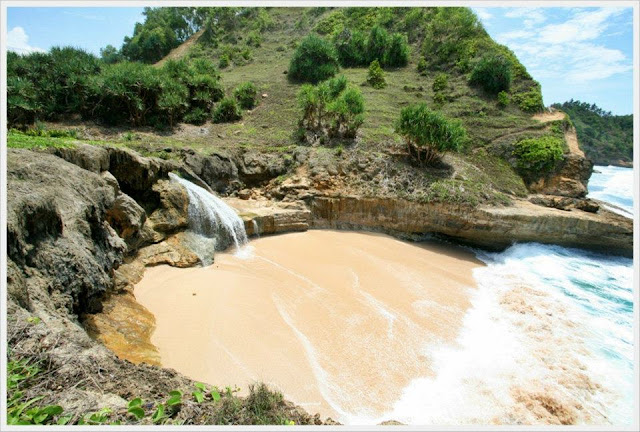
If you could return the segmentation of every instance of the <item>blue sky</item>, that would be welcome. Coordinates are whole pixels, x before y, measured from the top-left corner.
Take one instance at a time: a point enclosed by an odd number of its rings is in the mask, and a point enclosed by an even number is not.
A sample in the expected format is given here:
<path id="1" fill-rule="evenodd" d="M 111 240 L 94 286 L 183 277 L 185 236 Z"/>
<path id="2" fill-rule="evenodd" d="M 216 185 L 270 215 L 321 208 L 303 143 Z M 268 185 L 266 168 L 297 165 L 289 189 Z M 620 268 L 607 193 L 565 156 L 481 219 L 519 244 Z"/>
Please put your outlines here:
<path id="1" fill-rule="evenodd" d="M 473 8 L 493 39 L 507 46 L 513 51 L 535 79 L 541 83 L 545 105 L 566 101 L 572 98 L 597 105 L 616 114 L 628 114 L 633 112 L 633 14 L 631 8 L 616 8 L 610 7 L 590 8 L 536 7 L 493 7 L 491 8 Z"/>
<path id="2" fill-rule="evenodd" d="M 7 7 L 7 43 L 8 49 L 21 53 L 42 50 L 46 51 L 53 46 L 71 46 L 80 47 L 99 56 L 100 49 L 110 44 L 120 49 L 125 36 L 131 36 L 136 22 L 143 22 L 142 7 Z"/>
<path id="3" fill-rule="evenodd" d="M 567 101 L 572 98 L 596 104 L 616 114 L 633 113 L 632 86 L 633 19 L 632 8 L 492 7 L 488 8 L 474 8 L 490 35 L 499 42 L 511 48 L 536 80 L 541 82 L 545 104 Z M 100 48 L 110 44 L 120 48 L 124 37 L 132 34 L 135 21 L 143 21 L 142 7 L 33 7 L 9 7 L 7 15 L 8 29 L 7 42 L 9 49 L 23 53 L 68 45 L 77 46 L 99 55 Z"/>

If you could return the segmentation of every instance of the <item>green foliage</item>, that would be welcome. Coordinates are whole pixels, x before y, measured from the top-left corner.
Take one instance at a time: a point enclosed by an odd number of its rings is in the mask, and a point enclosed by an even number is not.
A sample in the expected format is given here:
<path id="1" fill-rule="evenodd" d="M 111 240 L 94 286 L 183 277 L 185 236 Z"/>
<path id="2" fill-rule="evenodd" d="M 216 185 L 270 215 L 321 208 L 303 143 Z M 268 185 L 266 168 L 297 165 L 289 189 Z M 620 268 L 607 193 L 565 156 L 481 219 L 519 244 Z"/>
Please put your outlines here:
<path id="1" fill-rule="evenodd" d="M 513 101 L 518 104 L 518 107 L 523 111 L 529 113 L 533 113 L 543 111 L 544 107 L 541 91 L 538 85 L 536 87 L 528 91 L 517 93 L 512 96 Z"/>
<path id="2" fill-rule="evenodd" d="M 239 85 L 233 92 L 233 96 L 238 102 L 241 108 L 246 109 L 251 109 L 255 107 L 257 99 L 257 89 L 255 85 L 251 82 L 246 82 Z"/>
<path id="3" fill-rule="evenodd" d="M 383 70 L 380 66 L 378 60 L 374 60 L 370 65 L 368 71 L 367 81 L 373 88 L 380 89 L 386 87 L 386 82 Z"/>
<path id="4" fill-rule="evenodd" d="M 434 92 L 433 98 L 434 104 L 438 105 L 440 107 L 446 103 L 447 99 L 445 95 L 441 92 L 436 92 L 435 94 Z"/>
<path id="5" fill-rule="evenodd" d="M 345 29 L 334 36 L 333 42 L 336 48 L 340 64 L 345 67 L 361 66 L 367 64 L 366 59 L 366 51 L 367 41 L 366 36 L 361 31 Z"/>
<path id="6" fill-rule="evenodd" d="M 512 155 L 516 157 L 516 165 L 523 175 L 529 178 L 537 177 L 553 169 L 558 161 L 562 159 L 563 151 L 563 139 L 553 136 L 541 136 L 543 137 L 522 140 L 516 143 Z"/>
<path id="7" fill-rule="evenodd" d="M 426 75 L 427 69 L 427 63 L 425 59 L 421 57 L 417 64 L 417 72 L 421 75 Z"/>
<path id="8" fill-rule="evenodd" d="M 396 131 L 406 139 L 409 154 L 422 165 L 432 165 L 439 161 L 442 153 L 446 151 L 459 151 L 466 140 L 466 132 L 459 121 L 449 119 L 438 112 L 430 110 L 425 103 L 405 107 L 401 112 L 400 117 L 396 124 Z"/>
<path id="9" fill-rule="evenodd" d="M 303 129 L 314 132 L 322 140 L 326 138 L 335 138 L 354 139 L 364 119 L 364 100 L 359 89 L 349 86 L 344 75 L 323 82 L 316 86 L 308 85 L 303 85 L 298 95 L 298 102 L 304 114 L 298 125 Z"/>
<path id="10" fill-rule="evenodd" d="M 221 123 L 232 122 L 241 119 L 242 115 L 241 114 L 240 109 L 235 99 L 229 98 L 224 98 L 215 108 L 213 112 L 212 118 L 214 123 Z"/>
<path id="11" fill-rule="evenodd" d="M 25 125 L 30 124 L 39 119 L 56 120 L 63 116 L 78 112 L 82 108 L 87 85 L 87 77 L 97 74 L 100 70 L 101 62 L 94 56 L 82 50 L 69 47 L 53 47 L 48 54 L 38 52 L 23 56 L 8 52 L 7 59 L 7 98 L 8 120 L 10 125 Z"/>
<path id="12" fill-rule="evenodd" d="M 338 12 L 330 14 L 318 21 L 314 27 L 314 31 L 321 35 L 325 35 L 332 34 L 338 32 L 343 28 L 345 20 L 345 16 L 338 11 Z"/>
<path id="13" fill-rule="evenodd" d="M 438 74 L 437 74 L 432 85 L 432 88 L 434 92 L 438 92 L 442 91 L 446 89 L 448 85 L 448 77 L 446 73 L 440 73 Z"/>
<path id="14" fill-rule="evenodd" d="M 260 47 L 262 43 L 262 38 L 259 32 L 257 31 L 253 31 L 248 34 L 246 44 L 249 46 L 256 47 Z"/>
<path id="15" fill-rule="evenodd" d="M 470 62 L 482 46 L 490 42 L 490 38 L 473 12 L 469 8 L 453 7 L 439 7 L 428 11 L 428 17 L 425 21 L 425 34 L 422 47 L 424 57 L 433 64 L 445 68 L 455 66 L 463 73 L 467 72 Z"/>
<path id="16" fill-rule="evenodd" d="M 487 92 L 491 94 L 497 94 L 501 91 L 505 91 L 509 90 L 511 84 L 512 78 L 510 63 L 502 56 L 485 56 L 478 61 L 473 69 L 469 81 L 471 85 L 479 86 Z"/>
<path id="17" fill-rule="evenodd" d="M 100 55 L 103 62 L 107 64 L 111 64 L 119 62 L 124 60 L 124 57 L 120 51 L 112 45 L 109 44 L 105 47 L 100 49 Z"/>
<path id="18" fill-rule="evenodd" d="M 398 33 L 394 33 L 390 38 L 388 49 L 386 51 L 383 59 L 385 66 L 394 67 L 403 67 L 407 65 L 409 57 L 409 47 L 406 35 Z"/>
<path id="19" fill-rule="evenodd" d="M 143 407 L 142 404 L 142 399 L 140 398 L 135 398 L 129 402 L 127 408 L 127 412 L 133 415 L 136 419 L 140 420 L 141 419 L 145 416 L 145 412 Z"/>
<path id="20" fill-rule="evenodd" d="M 498 105 L 503 108 L 507 106 L 508 105 L 510 100 L 509 97 L 508 93 L 504 91 L 500 91 L 498 94 Z"/>
<path id="21" fill-rule="evenodd" d="M 566 128 L 574 124 L 579 139 L 580 145 L 588 158 L 592 159 L 595 163 L 604 165 L 617 164 L 621 161 L 633 162 L 633 115 L 613 115 L 594 104 L 571 100 L 562 104 L 553 104 L 571 117 L 564 120 Z"/>
<path id="22" fill-rule="evenodd" d="M 289 79 L 300 82 L 307 82 L 316 83 L 327 79 L 333 76 L 337 73 L 339 68 L 338 57 L 335 49 L 331 43 L 319 37 L 312 34 L 304 38 L 300 43 L 296 49 L 291 60 L 288 75 Z"/>
<path id="23" fill-rule="evenodd" d="M 367 62 L 370 63 L 377 59 L 382 64 L 386 65 L 385 61 L 387 50 L 389 46 L 389 34 L 385 29 L 379 26 L 376 26 L 372 28 L 367 40 L 366 55 L 367 53 Z"/>
<path id="24" fill-rule="evenodd" d="M 219 61 L 218 65 L 220 69 L 224 69 L 228 67 L 230 64 L 230 58 L 228 54 L 222 54 L 219 59 Z"/>

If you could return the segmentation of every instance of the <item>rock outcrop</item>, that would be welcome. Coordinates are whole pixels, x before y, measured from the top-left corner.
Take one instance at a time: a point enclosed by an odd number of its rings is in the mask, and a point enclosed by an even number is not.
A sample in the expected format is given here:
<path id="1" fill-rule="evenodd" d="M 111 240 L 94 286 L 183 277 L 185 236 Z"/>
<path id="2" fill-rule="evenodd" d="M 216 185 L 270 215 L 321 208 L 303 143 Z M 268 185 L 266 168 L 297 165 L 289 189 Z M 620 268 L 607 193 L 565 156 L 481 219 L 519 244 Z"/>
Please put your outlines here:
<path id="1" fill-rule="evenodd" d="M 536 242 L 599 250 L 629 256 L 633 255 L 633 225 L 630 219 L 602 209 L 596 214 L 579 210 L 567 211 L 539 206 L 524 200 L 515 201 L 512 206 L 498 207 L 483 206 L 473 207 L 439 203 L 422 204 L 398 199 L 385 199 L 350 197 L 328 197 L 318 196 L 309 201 L 312 214 L 312 226 L 316 228 L 371 229 L 398 235 L 433 234 L 443 235 L 468 244 L 493 249 L 503 249 L 516 242 Z"/>

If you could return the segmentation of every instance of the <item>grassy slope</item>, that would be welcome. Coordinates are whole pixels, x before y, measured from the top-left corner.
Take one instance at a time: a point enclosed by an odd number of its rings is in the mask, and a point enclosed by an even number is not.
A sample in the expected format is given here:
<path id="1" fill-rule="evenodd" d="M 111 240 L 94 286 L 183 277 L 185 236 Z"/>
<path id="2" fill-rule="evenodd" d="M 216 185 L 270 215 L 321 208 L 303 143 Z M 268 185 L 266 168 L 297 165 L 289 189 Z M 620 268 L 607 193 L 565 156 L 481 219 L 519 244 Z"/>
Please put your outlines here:
<path id="1" fill-rule="evenodd" d="M 393 124 L 401 109 L 411 103 L 424 102 L 443 111 L 447 116 L 460 119 L 466 128 L 470 139 L 468 148 L 460 154 L 448 156 L 446 160 L 462 178 L 457 179 L 418 174 L 426 179 L 417 185 L 420 193 L 411 194 L 406 198 L 420 200 L 454 200 L 475 204 L 487 201 L 497 203 L 507 201 L 501 192 L 521 196 L 526 195 L 526 189 L 521 179 L 499 155 L 509 158 L 511 145 L 518 139 L 546 133 L 546 127 L 531 119 L 531 115 L 521 111 L 512 103 L 505 109 L 499 108 L 495 99 L 484 95 L 481 90 L 468 86 L 466 76 L 449 70 L 449 87 L 445 92 L 449 100 L 441 108 L 434 105 L 432 86 L 436 71 L 422 76 L 415 70 L 422 51 L 417 43 L 412 46 L 411 62 L 407 67 L 386 71 L 387 88 L 380 90 L 360 85 L 366 81 L 367 68 L 349 68 L 341 71 L 351 83 L 361 88 L 366 102 L 366 119 L 361 129 L 358 145 L 347 147 L 341 157 L 336 151 L 334 158 L 354 157 L 353 153 L 369 154 L 373 152 L 392 154 L 404 152 L 403 140 L 394 132 Z M 311 31 L 316 22 L 332 13 L 328 11 L 316 17 L 306 13 L 306 25 L 296 25 L 303 17 L 303 10 L 279 8 L 270 11 L 277 28 L 264 33 L 261 47 L 253 49 L 253 61 L 241 66 L 231 66 L 221 71 L 223 85 L 229 95 L 238 84 L 252 80 L 266 96 L 254 110 L 245 113 L 242 120 L 230 124 L 183 125 L 172 133 L 161 133 L 148 129 L 140 129 L 128 134 L 122 129 L 101 130 L 97 137 L 107 143 L 115 143 L 132 147 L 145 154 L 168 156 L 162 149 L 166 147 L 189 147 L 203 153 L 241 147 L 255 149 L 260 151 L 290 153 L 299 145 L 294 136 L 299 116 L 295 100 L 299 85 L 290 83 L 285 73 L 296 42 Z M 405 162 L 405 171 L 416 170 Z M 312 154 L 324 150 L 313 148 Z M 10 134 L 9 145 L 14 142 Z"/>

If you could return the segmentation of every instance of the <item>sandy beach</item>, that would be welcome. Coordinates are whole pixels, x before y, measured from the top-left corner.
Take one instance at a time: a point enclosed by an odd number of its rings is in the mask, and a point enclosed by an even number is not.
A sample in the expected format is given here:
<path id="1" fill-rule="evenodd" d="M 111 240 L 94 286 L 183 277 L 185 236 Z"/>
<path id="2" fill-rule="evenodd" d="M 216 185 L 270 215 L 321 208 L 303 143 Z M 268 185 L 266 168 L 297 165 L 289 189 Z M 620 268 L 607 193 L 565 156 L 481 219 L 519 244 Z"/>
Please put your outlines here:
<path id="1" fill-rule="evenodd" d="M 287 398 L 311 412 L 338 419 L 345 415 L 375 416 L 390 410 L 404 388 L 413 378 L 430 376 L 430 349 L 446 344 L 454 344 L 475 285 L 471 270 L 482 265 L 470 252 L 438 244 L 405 242 L 380 234 L 319 230 L 257 239 L 250 242 L 251 257 L 240 258 L 230 253 L 216 255 L 215 263 L 209 267 L 182 269 L 160 266 L 147 269 L 144 278 L 135 288 L 135 298 L 155 316 L 156 326 L 151 341 L 158 348 L 163 366 L 173 368 L 194 379 L 221 387 L 238 385 L 244 394 L 249 383 L 261 380 L 281 391 Z"/>

